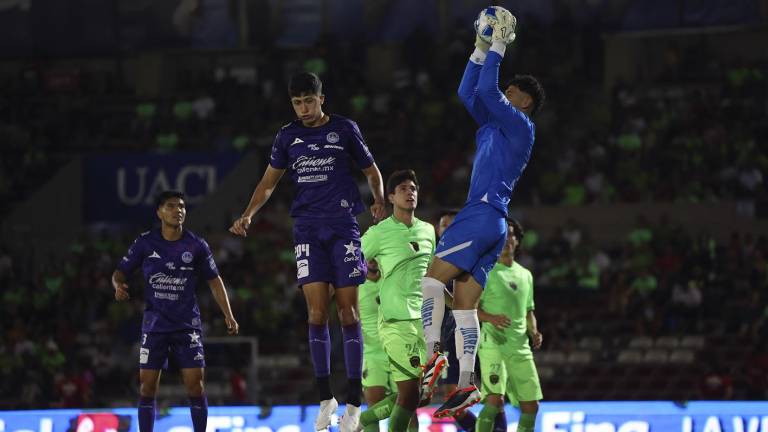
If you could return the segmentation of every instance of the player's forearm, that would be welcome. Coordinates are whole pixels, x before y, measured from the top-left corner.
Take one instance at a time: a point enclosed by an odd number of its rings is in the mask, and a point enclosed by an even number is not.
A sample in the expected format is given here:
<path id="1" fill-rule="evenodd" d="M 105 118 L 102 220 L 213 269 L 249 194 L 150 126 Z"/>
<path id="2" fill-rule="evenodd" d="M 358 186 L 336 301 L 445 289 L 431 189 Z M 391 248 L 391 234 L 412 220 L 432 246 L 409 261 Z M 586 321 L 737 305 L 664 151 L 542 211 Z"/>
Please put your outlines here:
<path id="1" fill-rule="evenodd" d="M 498 83 L 499 69 L 502 58 L 496 51 L 489 51 L 486 60 L 479 73 L 478 86 L 478 93 L 481 100 L 488 105 L 501 103 L 500 97 L 504 95 L 500 92 Z"/>
<path id="2" fill-rule="evenodd" d="M 475 95 L 480 71 L 482 67 L 482 63 L 477 63 L 471 59 L 470 59 L 467 64 L 465 71 L 457 91 L 459 97 L 465 105 L 472 102 L 471 101 Z"/>
<path id="3" fill-rule="evenodd" d="M 229 318 L 233 317 L 233 315 L 227 293 L 222 280 L 220 276 L 208 282 L 211 290 L 215 300 L 224 315 Z"/>
<path id="4" fill-rule="evenodd" d="M 263 181 L 258 184 L 253 193 L 247 207 L 243 213 L 243 216 L 253 217 L 263 206 L 268 200 L 274 191 L 274 186 L 271 187 L 264 184 Z"/>
<path id="5" fill-rule="evenodd" d="M 367 179 L 368 184 L 372 194 L 375 202 L 383 203 L 384 201 L 383 181 L 382 176 L 376 164 L 374 163 L 363 171 Z"/>
<path id="6" fill-rule="evenodd" d="M 479 306 L 477 310 L 478 320 L 481 322 L 490 322 L 493 315 L 486 312 L 480 307 Z"/>
<path id="7" fill-rule="evenodd" d="M 537 322 L 537 320 L 533 311 L 529 311 L 526 317 L 527 326 L 527 330 L 528 334 L 533 334 L 538 333 Z"/>

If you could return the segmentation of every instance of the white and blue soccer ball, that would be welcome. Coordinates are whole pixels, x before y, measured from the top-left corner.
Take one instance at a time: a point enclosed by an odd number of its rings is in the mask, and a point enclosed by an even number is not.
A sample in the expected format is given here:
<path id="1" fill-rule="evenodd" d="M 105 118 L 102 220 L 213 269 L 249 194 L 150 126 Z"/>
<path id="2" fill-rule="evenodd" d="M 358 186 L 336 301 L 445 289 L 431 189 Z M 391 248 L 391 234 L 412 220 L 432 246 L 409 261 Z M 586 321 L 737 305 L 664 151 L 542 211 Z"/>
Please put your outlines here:
<path id="1" fill-rule="evenodd" d="M 499 6 L 489 6 L 480 12 L 474 24 L 477 35 L 484 41 L 490 44 L 492 41 L 493 26 L 496 22 L 499 10 L 503 9 Z"/>

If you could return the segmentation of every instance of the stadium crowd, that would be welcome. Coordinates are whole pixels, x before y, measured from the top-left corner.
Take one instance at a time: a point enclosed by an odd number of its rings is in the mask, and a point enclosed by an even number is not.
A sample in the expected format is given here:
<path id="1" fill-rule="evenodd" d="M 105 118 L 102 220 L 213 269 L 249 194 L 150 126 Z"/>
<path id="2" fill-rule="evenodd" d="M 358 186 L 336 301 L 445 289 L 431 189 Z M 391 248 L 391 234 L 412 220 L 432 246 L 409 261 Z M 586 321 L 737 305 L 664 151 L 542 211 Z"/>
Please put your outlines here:
<path id="1" fill-rule="evenodd" d="M 330 110 L 357 120 L 385 175 L 406 160 L 422 177 L 422 200 L 435 208 L 463 203 L 471 163 L 473 126 L 454 93 L 472 38 L 470 28 L 459 27 L 441 43 L 444 48 L 414 55 L 413 45 L 430 35 L 416 34 L 402 45 L 401 61 L 391 82 L 382 83 L 366 77 L 371 60 L 360 47 L 327 37 L 311 50 L 285 56 L 269 51 L 270 61 L 258 66 L 258 80 L 239 77 L 224 68 L 203 76 L 181 76 L 175 97 L 152 99 L 137 98 L 116 76 L 75 74 L 63 84 L 32 65 L 22 76 L 4 77 L 0 106 L 0 138 L 5 146 L 0 164 L 0 212 L 3 216 L 76 154 L 108 150 L 168 152 L 190 150 L 253 151 L 266 154 L 278 127 L 292 117 L 285 92 L 285 69 L 305 68 L 323 75 Z M 562 27 L 535 25 L 523 29 L 513 57 L 529 72 L 543 76 L 550 100 L 537 124 L 537 148 L 515 196 L 515 205 L 742 200 L 745 212 L 753 214 L 768 197 L 763 178 L 768 171 L 768 158 L 759 146 L 768 139 L 765 63 L 719 64 L 696 51 L 680 52 L 670 48 L 668 69 L 649 83 L 618 83 L 606 107 L 583 107 L 585 98 L 601 92 L 601 77 L 589 61 L 594 52 L 574 57 L 584 47 Z M 574 223 L 562 227 L 551 237 L 538 236 L 534 220 L 526 232 L 522 263 L 534 272 L 541 329 L 548 339 L 543 350 L 573 351 L 585 337 L 596 337 L 611 347 L 589 361 L 603 366 L 614 362 L 631 337 L 705 335 L 708 341 L 697 355 L 703 362 L 688 385 L 682 397 L 712 399 L 766 399 L 768 386 L 768 301 L 768 239 L 735 230 L 728 243 L 718 243 L 707 233 L 690 233 L 676 222 L 639 220 L 635 228 L 612 244 L 595 244 L 587 230 Z M 133 280 L 132 302 L 114 303 L 108 276 L 138 230 L 110 229 L 87 233 L 70 245 L 67 259 L 31 263 L 18 261 L 0 248 L 1 323 L 0 342 L 0 408 L 61 407 L 100 407 L 133 403 L 136 395 L 136 346 L 141 314 L 140 281 Z M 234 312 L 245 335 L 280 335 L 260 338 L 260 354 L 267 356 L 305 349 L 304 301 L 295 288 L 293 247 L 284 219 L 286 196 L 282 191 L 254 226 L 254 235 L 241 242 L 220 230 L 202 233 L 210 242 L 232 298 Z M 197 292 L 208 337 L 226 332 L 209 292 Z M 563 292 L 586 299 L 578 311 L 554 306 Z M 627 385 L 611 395 L 623 399 L 640 397 Z M 549 384 L 564 378 L 556 374 L 542 377 L 546 399 Z M 249 402 L 234 388 L 232 396 L 216 402 Z M 553 396 L 584 398 L 585 393 L 554 392 Z M 292 401 L 276 394 L 268 403 Z M 505 70 L 523 72 L 512 62 Z M 595 35 L 582 33 L 585 42 Z"/>

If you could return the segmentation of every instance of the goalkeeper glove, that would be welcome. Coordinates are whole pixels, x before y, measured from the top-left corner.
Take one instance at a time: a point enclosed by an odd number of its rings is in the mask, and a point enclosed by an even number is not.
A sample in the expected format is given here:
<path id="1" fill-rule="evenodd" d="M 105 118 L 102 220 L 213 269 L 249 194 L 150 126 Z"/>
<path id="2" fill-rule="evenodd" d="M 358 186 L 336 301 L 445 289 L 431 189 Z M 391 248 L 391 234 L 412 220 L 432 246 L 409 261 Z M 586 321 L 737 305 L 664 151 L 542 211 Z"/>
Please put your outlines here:
<path id="1" fill-rule="evenodd" d="M 483 40 L 480 36 L 476 34 L 475 42 L 474 44 L 476 48 L 485 53 L 489 51 L 490 47 L 490 43 L 487 42 Z"/>
<path id="2" fill-rule="evenodd" d="M 500 42 L 506 45 L 510 44 L 515 40 L 516 36 L 515 32 L 516 26 L 516 18 L 508 10 L 501 8 L 497 12 L 497 20 L 493 27 L 493 31 L 491 39 L 493 43 Z"/>

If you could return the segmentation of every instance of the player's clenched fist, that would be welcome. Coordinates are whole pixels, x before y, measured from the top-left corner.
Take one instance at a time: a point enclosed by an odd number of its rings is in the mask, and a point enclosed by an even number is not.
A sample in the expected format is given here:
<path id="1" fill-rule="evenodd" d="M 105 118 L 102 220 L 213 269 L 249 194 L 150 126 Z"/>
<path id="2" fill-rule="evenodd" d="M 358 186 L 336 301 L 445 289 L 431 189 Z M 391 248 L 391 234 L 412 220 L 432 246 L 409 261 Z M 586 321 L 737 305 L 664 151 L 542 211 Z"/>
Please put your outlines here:
<path id="1" fill-rule="evenodd" d="M 246 237 L 247 235 L 247 231 L 250 225 L 251 221 L 251 217 L 247 216 L 242 216 L 234 221 L 233 225 L 229 229 L 230 232 L 234 234 L 239 236 Z"/>
<path id="2" fill-rule="evenodd" d="M 113 283 L 115 291 L 115 299 L 118 301 L 124 301 L 130 298 L 128 291 L 128 285 L 124 283 Z"/>

